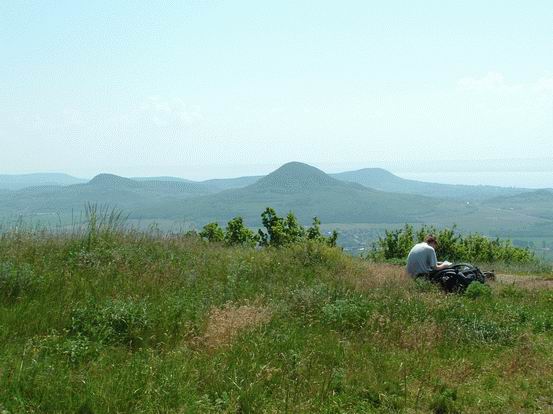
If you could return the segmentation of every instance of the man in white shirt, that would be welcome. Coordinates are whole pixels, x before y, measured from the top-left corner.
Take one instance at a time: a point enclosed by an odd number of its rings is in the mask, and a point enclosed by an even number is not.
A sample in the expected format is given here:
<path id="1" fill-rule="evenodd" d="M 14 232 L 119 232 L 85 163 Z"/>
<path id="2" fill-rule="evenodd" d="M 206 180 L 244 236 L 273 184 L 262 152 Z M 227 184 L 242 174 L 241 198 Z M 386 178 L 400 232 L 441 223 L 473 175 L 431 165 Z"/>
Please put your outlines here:
<path id="1" fill-rule="evenodd" d="M 424 242 L 416 244 L 411 250 L 407 259 L 407 267 L 406 269 L 408 274 L 413 277 L 426 276 L 435 271 L 444 269 L 452 265 L 450 262 L 438 262 L 437 259 L 435 250 L 437 247 L 437 241 L 434 235 L 427 235 Z"/>

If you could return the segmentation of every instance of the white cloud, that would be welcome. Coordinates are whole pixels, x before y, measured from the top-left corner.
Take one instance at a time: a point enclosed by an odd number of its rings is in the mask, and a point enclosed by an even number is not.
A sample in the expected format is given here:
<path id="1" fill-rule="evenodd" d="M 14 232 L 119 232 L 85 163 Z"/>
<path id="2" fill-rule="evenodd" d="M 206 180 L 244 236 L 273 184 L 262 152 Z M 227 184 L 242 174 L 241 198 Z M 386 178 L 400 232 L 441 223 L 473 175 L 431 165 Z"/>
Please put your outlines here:
<path id="1" fill-rule="evenodd" d="M 465 77 L 458 80 L 457 84 L 460 89 L 471 90 L 480 90 L 493 89 L 498 88 L 505 87 L 505 80 L 504 75 L 498 72 L 489 72 L 484 76 L 479 78 L 471 77 Z"/>
<path id="2" fill-rule="evenodd" d="M 189 125 L 201 119 L 201 116 L 197 108 L 192 108 L 186 104 L 182 99 L 178 98 L 169 99 L 158 96 L 148 97 L 140 106 L 139 111 L 139 117 L 141 121 L 149 122 L 158 127 L 164 127 L 176 124 L 183 126 Z"/>
<path id="3" fill-rule="evenodd" d="M 536 83 L 536 87 L 538 91 L 542 92 L 546 92 L 553 93 L 553 77 L 546 77 L 539 79 Z"/>
<path id="4" fill-rule="evenodd" d="M 484 92 L 495 92 L 518 93 L 528 94 L 537 92 L 540 93 L 546 92 L 547 93 L 553 92 L 553 77 L 544 77 L 535 81 L 518 83 L 509 81 L 501 72 L 489 72 L 481 77 L 463 77 L 457 81 L 457 88 L 461 91 Z"/>

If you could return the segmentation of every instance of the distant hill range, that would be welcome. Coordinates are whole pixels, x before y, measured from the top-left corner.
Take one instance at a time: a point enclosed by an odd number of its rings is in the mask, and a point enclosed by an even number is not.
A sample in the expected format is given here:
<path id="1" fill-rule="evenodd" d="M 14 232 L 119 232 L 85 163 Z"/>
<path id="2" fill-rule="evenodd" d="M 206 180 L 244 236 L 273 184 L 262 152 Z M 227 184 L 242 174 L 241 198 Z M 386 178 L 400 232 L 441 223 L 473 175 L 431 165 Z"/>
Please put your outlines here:
<path id="1" fill-rule="evenodd" d="M 367 168 L 359 170 L 328 174 L 331 177 L 343 181 L 357 183 L 369 188 L 387 192 L 414 194 L 437 198 L 446 198 L 470 201 L 483 200 L 501 196 L 509 196 L 535 191 L 527 188 L 504 187 L 483 185 L 456 185 L 425 182 L 401 178 L 382 168 Z M 212 179 L 203 181 L 195 181 L 177 177 L 165 176 L 158 177 L 130 177 L 131 181 L 145 182 L 163 187 L 165 182 L 174 182 L 196 184 L 200 188 L 209 193 L 232 189 L 244 188 L 258 181 L 264 176 L 248 176 L 233 178 Z M 47 186 L 63 186 L 86 183 L 88 181 L 65 174 L 27 174 L 25 175 L 0 175 L 0 189 L 17 190 L 28 187 Z"/>
<path id="2" fill-rule="evenodd" d="M 140 216 L 153 218 L 163 212 L 165 218 L 176 218 L 185 217 L 195 222 L 224 221 L 238 215 L 242 216 L 249 225 L 259 225 L 259 215 L 269 205 L 284 214 L 292 210 L 302 223 L 308 223 L 316 215 L 326 222 L 364 222 L 368 223 L 418 221 L 439 210 L 442 202 L 423 196 L 389 193 L 367 188 L 359 184 L 337 180 L 314 167 L 296 162 L 292 162 L 284 165 L 270 174 L 243 188 L 227 190 L 214 194 L 191 199 L 179 204 L 162 202 L 152 208 L 140 210 Z"/>
<path id="3" fill-rule="evenodd" d="M 510 211 L 524 212 L 533 216 L 545 219 L 553 220 L 553 190 L 549 189 L 542 189 L 524 193 L 508 196 L 497 197 L 487 200 L 483 204 L 488 206 Z"/>
<path id="4" fill-rule="evenodd" d="M 217 221 L 223 224 L 234 216 L 242 216 L 250 226 L 260 225 L 260 214 L 269 205 L 283 215 L 292 210 L 303 224 L 309 224 L 315 215 L 325 223 L 364 223 L 383 224 L 412 222 L 450 225 L 455 223 L 469 231 L 509 231 L 517 229 L 535 233 L 553 230 L 553 192 L 546 190 L 535 190 L 486 186 L 451 185 L 422 182 L 402 179 L 385 170 L 373 168 L 330 175 L 312 166 L 291 161 L 268 175 L 210 180 L 199 182 L 173 177 L 144 177 L 126 178 L 111 174 L 101 174 L 87 182 L 61 174 L 48 175 L 14 176 L 0 181 L 0 218 L 19 216 L 47 218 L 51 215 L 66 223 L 71 215 L 78 215 L 89 202 L 117 207 L 124 210 L 136 221 L 185 221 L 200 227 L 210 221 Z M 11 189 L 1 188 L 10 181 Z"/>
<path id="5" fill-rule="evenodd" d="M 78 178 L 62 173 L 36 173 L 32 174 L 10 175 L 0 175 L 0 189 L 17 190 L 28 187 L 43 186 L 63 186 L 88 182 L 88 180 Z"/>
<path id="6" fill-rule="evenodd" d="M 365 186 L 383 191 L 423 195 L 432 197 L 443 198 L 458 199 L 467 201 L 474 200 L 482 200 L 498 196 L 505 196 L 518 194 L 533 191 L 525 188 L 505 187 L 482 185 L 457 185 L 433 183 L 406 179 L 401 178 L 384 169 L 378 168 L 367 168 L 361 170 L 332 174 L 332 177 L 346 181 L 355 182 Z M 435 178 L 439 178 L 439 173 L 437 173 Z"/>

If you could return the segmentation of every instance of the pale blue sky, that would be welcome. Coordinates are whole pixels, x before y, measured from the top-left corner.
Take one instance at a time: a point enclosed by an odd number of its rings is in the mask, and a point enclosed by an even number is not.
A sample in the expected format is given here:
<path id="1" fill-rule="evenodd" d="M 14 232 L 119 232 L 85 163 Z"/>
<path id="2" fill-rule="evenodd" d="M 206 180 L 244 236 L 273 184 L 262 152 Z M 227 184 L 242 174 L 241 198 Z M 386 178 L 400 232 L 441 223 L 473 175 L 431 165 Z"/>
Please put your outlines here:
<path id="1" fill-rule="evenodd" d="M 370 166 L 379 162 L 399 163 L 426 159 L 553 158 L 553 6 L 550 1 L 307 1 L 133 1 L 13 1 L 0 2 L 0 173 L 60 171 L 86 177 L 106 170 L 124 175 L 178 175 L 193 178 L 262 173 L 292 159 L 325 167 Z"/>

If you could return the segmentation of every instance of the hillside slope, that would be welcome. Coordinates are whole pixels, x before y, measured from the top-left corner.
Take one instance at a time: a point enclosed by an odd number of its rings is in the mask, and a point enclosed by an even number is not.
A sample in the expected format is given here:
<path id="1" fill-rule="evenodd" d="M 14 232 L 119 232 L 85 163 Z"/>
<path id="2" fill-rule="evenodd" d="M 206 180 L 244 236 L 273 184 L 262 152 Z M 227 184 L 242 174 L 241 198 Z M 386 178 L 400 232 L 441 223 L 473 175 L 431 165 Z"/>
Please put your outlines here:
<path id="1" fill-rule="evenodd" d="M 369 263 L 314 242 L 277 249 L 227 248 L 218 244 L 208 244 L 192 236 L 171 236 L 107 231 L 101 228 L 91 233 L 73 235 L 15 232 L 0 238 L 0 410 L 11 413 L 405 413 L 511 413 L 550 412 L 553 353 L 551 281 L 527 277 L 515 284 L 512 277 L 503 285 L 501 275 L 491 288 L 478 287 L 469 295 L 444 294 L 429 284 L 407 278 L 402 267 Z"/>
<path id="2" fill-rule="evenodd" d="M 46 186 L 63 186 L 75 184 L 85 183 L 86 180 L 78 178 L 62 173 L 34 173 L 36 174 L 0 175 L 0 189 L 15 190 L 19 190 L 27 187 Z"/>
<path id="3" fill-rule="evenodd" d="M 553 190 L 543 189 L 517 195 L 498 197 L 485 201 L 483 204 L 487 206 L 510 211 L 520 212 L 540 218 L 553 220 Z"/>
<path id="4" fill-rule="evenodd" d="M 199 224 L 211 221 L 225 221 L 240 214 L 251 225 L 259 225 L 259 215 L 268 205 L 283 213 L 293 211 L 303 223 L 309 223 L 314 216 L 320 217 L 323 222 L 380 222 L 387 223 L 411 221 L 418 222 L 441 209 L 454 206 L 426 197 L 411 195 L 387 193 L 367 188 L 355 183 L 348 183 L 333 178 L 316 168 L 303 163 L 293 162 L 286 164 L 253 184 L 241 189 L 229 190 L 207 196 L 190 199 L 179 205 L 161 203 L 153 209 L 144 209 L 139 212 L 146 217 L 154 217 L 163 212 L 165 218 L 176 217 L 184 217 Z"/>
<path id="5" fill-rule="evenodd" d="M 137 209 L 156 204 L 163 200 L 171 203 L 175 203 L 187 198 L 211 193 L 211 191 L 201 184 L 175 181 L 137 181 L 111 174 L 100 174 L 87 183 L 64 186 L 47 186 L 31 187 L 7 193 L 0 195 L 0 212 L 25 215 L 57 213 L 64 214 L 74 212 L 78 214 L 87 203 L 94 203 L 105 204 L 123 209 L 130 213 Z"/>
<path id="6" fill-rule="evenodd" d="M 331 176 L 338 179 L 351 182 L 355 182 L 365 186 L 383 191 L 422 195 L 440 198 L 447 198 L 468 201 L 474 201 L 488 199 L 492 197 L 514 195 L 533 191 L 525 188 L 513 188 L 482 185 L 478 186 L 470 185 L 455 185 L 425 182 L 400 178 L 386 170 L 379 168 L 366 168 L 361 170 L 332 174 Z"/>

